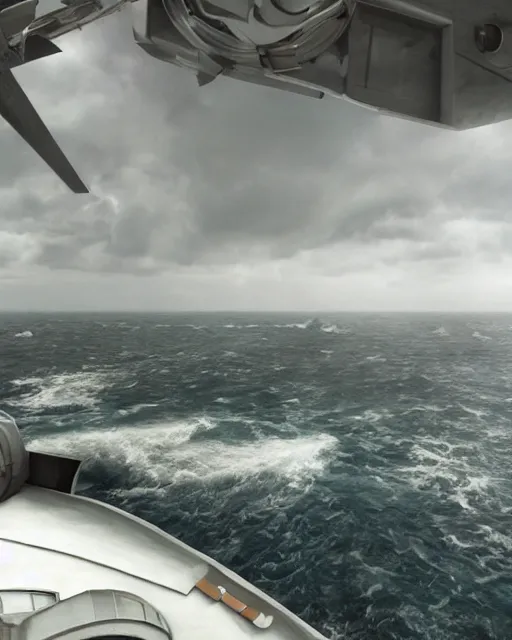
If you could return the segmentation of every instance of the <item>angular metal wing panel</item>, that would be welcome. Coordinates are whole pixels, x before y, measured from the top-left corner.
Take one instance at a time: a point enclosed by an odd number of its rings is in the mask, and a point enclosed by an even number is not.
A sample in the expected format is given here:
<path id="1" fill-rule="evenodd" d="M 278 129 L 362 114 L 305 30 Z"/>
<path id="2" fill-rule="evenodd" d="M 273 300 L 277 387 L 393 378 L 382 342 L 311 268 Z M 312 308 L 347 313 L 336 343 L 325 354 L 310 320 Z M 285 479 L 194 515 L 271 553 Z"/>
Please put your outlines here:
<path id="1" fill-rule="evenodd" d="M 10 70 L 0 72 L 0 114 L 37 153 L 74 193 L 88 193 L 89 191 L 69 162 Z"/>

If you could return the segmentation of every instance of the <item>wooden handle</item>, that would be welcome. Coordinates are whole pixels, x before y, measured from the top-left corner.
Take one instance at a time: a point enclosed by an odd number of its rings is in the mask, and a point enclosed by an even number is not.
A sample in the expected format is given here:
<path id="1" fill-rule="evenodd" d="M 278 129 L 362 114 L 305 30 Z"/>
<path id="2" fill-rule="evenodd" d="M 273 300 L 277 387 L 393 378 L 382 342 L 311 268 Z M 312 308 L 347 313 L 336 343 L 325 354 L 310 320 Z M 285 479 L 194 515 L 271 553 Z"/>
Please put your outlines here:
<path id="1" fill-rule="evenodd" d="M 220 589 L 214 585 L 204 578 L 203 578 L 196 583 L 196 587 L 206 595 L 216 601 L 220 601 L 222 598 L 222 594 Z"/>
<path id="2" fill-rule="evenodd" d="M 223 594 L 221 599 L 224 604 L 238 613 L 242 613 L 248 606 L 227 592 Z"/>
<path id="3" fill-rule="evenodd" d="M 196 587 L 204 594 L 216 601 L 222 601 L 228 607 L 260 628 L 267 628 L 272 622 L 273 616 L 265 616 L 259 611 L 247 605 L 226 591 L 223 587 L 212 584 L 205 578 L 203 578 L 196 583 Z"/>

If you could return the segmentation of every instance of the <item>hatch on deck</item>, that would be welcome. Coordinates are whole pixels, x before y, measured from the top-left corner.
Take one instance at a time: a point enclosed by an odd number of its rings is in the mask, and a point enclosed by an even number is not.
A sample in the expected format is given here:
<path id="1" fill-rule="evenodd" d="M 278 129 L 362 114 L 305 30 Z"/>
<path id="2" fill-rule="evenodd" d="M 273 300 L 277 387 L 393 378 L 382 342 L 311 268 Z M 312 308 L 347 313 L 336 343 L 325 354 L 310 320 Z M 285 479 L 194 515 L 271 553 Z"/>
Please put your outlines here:
<path id="1" fill-rule="evenodd" d="M 53 606 L 37 612 L 24 620 L 19 626 L 20 636 L 27 640 L 102 640 L 111 636 L 142 640 L 171 640 L 172 636 L 168 624 L 159 611 L 143 599 L 130 593 L 111 590 L 90 590 L 62 601 Z"/>

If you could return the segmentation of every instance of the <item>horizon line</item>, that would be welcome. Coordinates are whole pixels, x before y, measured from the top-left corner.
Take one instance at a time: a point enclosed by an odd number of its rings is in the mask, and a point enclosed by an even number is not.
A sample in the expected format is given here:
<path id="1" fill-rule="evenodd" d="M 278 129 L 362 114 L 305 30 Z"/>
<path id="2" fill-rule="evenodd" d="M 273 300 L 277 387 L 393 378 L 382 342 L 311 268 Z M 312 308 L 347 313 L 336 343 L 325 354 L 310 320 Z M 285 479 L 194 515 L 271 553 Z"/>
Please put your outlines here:
<path id="1" fill-rule="evenodd" d="M 310 310 L 264 310 L 230 309 L 208 310 L 189 309 L 177 310 L 150 309 L 146 310 L 121 309 L 14 309 L 0 309 L 0 315 L 15 314 L 122 314 L 165 314 L 169 315 L 188 314 L 288 314 L 303 315 L 332 314 L 336 315 L 351 314 L 449 314 L 453 315 L 462 314 L 476 314 L 483 315 L 512 314 L 512 310 L 477 310 L 473 309 L 459 310 L 451 310 L 441 309 L 427 310 L 421 309 L 417 310 L 405 309 L 391 310 L 387 309 L 361 310 L 328 310 L 324 309 Z"/>

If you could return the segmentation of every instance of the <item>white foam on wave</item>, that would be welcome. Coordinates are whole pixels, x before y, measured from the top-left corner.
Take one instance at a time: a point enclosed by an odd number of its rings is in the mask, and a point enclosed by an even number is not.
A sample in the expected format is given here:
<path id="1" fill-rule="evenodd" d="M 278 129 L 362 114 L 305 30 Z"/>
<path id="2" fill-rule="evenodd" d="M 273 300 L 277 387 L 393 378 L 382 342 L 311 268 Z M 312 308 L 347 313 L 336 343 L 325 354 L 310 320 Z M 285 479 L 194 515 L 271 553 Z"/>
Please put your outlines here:
<path id="1" fill-rule="evenodd" d="M 400 467 L 396 470 L 415 490 L 422 490 L 429 489 L 444 493 L 447 499 L 459 504 L 462 509 L 472 512 L 476 511 L 474 500 L 486 500 L 489 490 L 492 485 L 492 479 L 484 473 L 478 474 L 478 471 L 469 464 L 467 456 L 463 455 L 459 456 L 457 451 L 471 448 L 471 445 L 461 443 L 455 444 L 429 437 L 424 437 L 411 447 L 409 457 L 417 463 L 406 467 Z"/>
<path id="2" fill-rule="evenodd" d="M 328 333 L 339 334 L 343 333 L 343 330 L 339 328 L 336 324 L 323 324 L 319 329 L 325 333 Z"/>
<path id="3" fill-rule="evenodd" d="M 445 540 L 450 542 L 455 546 L 464 549 L 470 548 L 474 546 L 474 544 L 469 542 L 464 542 L 458 539 L 456 535 L 454 534 L 450 534 L 444 537 Z"/>
<path id="4" fill-rule="evenodd" d="M 431 461 L 439 464 L 449 462 L 448 457 L 438 452 L 432 451 L 427 449 L 420 445 L 416 444 L 411 448 L 411 453 L 413 457 L 422 461 Z"/>
<path id="5" fill-rule="evenodd" d="M 486 525 L 478 525 L 481 535 L 483 535 L 486 541 L 489 545 L 494 546 L 500 547 L 507 552 L 512 552 L 512 536 L 503 534 L 497 531 L 491 527 Z"/>
<path id="6" fill-rule="evenodd" d="M 12 380 L 11 384 L 28 390 L 18 398 L 9 402 L 14 405 L 29 411 L 37 411 L 43 409 L 71 406 L 92 407 L 98 402 L 98 395 L 105 387 L 107 383 L 106 374 L 103 372 L 83 371 L 82 372 L 57 374 L 44 377 L 34 377 Z"/>
<path id="7" fill-rule="evenodd" d="M 132 406 L 127 409 L 120 409 L 117 411 L 118 415 L 123 416 L 132 415 L 138 413 L 143 410 L 147 408 L 155 408 L 159 406 L 157 403 L 143 403 L 137 404 Z"/>
<path id="8" fill-rule="evenodd" d="M 492 337 L 485 335 L 482 334 L 475 330 L 471 336 L 482 341 L 488 341 L 492 340 Z"/>
<path id="9" fill-rule="evenodd" d="M 386 362 L 387 360 L 386 358 L 379 354 L 375 355 L 365 357 L 367 361 L 376 362 Z"/>
<path id="10" fill-rule="evenodd" d="M 314 321 L 312 320 L 308 320 L 302 323 L 297 323 L 279 324 L 275 324 L 274 327 L 277 328 L 289 328 L 302 329 L 306 329 L 310 327 Z"/>
<path id="11" fill-rule="evenodd" d="M 459 407 L 464 410 L 467 414 L 473 415 L 477 418 L 480 419 L 488 415 L 484 410 L 474 409 L 465 405 L 460 404 L 459 402 Z"/>
<path id="12" fill-rule="evenodd" d="M 26 330 L 15 334 L 15 337 L 18 338 L 32 338 L 33 336 L 33 335 L 32 331 L 28 330 Z"/>
<path id="13" fill-rule="evenodd" d="M 279 328 L 308 330 L 318 330 L 330 334 L 343 334 L 350 333 L 349 329 L 339 327 L 334 323 L 324 322 L 315 318 L 313 319 L 309 319 L 305 322 L 301 322 L 282 324 L 275 324 L 274 327 Z"/>
<path id="14" fill-rule="evenodd" d="M 433 331 L 432 333 L 435 335 L 436 335 L 444 337 L 448 337 L 450 335 L 448 331 L 444 328 L 446 327 L 441 326 Z"/>
<path id="15" fill-rule="evenodd" d="M 388 411 L 385 410 L 381 413 L 375 411 L 371 409 L 367 409 L 362 414 L 353 416 L 352 419 L 356 421 L 360 421 L 364 422 L 373 423 L 380 421 L 386 414 L 386 416 L 390 415 Z"/>
<path id="16" fill-rule="evenodd" d="M 203 325 L 185 324 L 184 325 L 180 324 L 174 325 L 175 324 L 165 323 L 159 323 L 152 326 L 156 329 L 165 329 L 169 328 L 180 327 L 189 328 L 195 330 L 203 330 L 207 328 L 207 327 Z"/>
<path id="17" fill-rule="evenodd" d="M 341 334 L 350 333 L 349 329 L 338 327 L 335 323 L 323 322 L 315 318 L 300 322 L 296 322 L 281 324 L 274 324 L 273 327 L 281 329 L 318 330 L 330 334 Z M 261 325 L 253 323 L 249 324 L 239 324 L 229 323 L 223 325 L 223 329 L 235 329 L 239 330 L 246 329 L 252 329 L 259 328 Z"/>
<path id="18" fill-rule="evenodd" d="M 444 407 L 441 407 L 437 405 L 431 404 L 422 404 L 420 405 L 416 405 L 404 411 L 402 415 L 406 415 L 417 412 L 422 413 L 441 413 L 446 411 L 450 409 L 453 405 L 448 405 Z"/>
<path id="19" fill-rule="evenodd" d="M 249 479 L 264 473 L 271 473 L 287 480 L 290 487 L 300 487 L 322 473 L 338 443 L 337 438 L 326 434 L 302 436 L 292 439 L 269 437 L 255 442 L 230 444 L 214 440 L 195 441 L 191 438 L 197 432 L 218 428 L 218 422 L 208 417 L 200 417 L 150 425 L 50 435 L 29 442 L 32 449 L 46 452 L 101 460 L 107 463 L 111 460 L 126 466 L 139 480 L 142 486 L 157 486 L 193 482 L 210 482 L 227 478 Z"/>
<path id="20" fill-rule="evenodd" d="M 229 324 L 222 325 L 224 329 L 235 329 L 239 330 L 248 329 L 258 328 L 261 326 L 258 324 L 239 324 L 227 323 Z"/>

